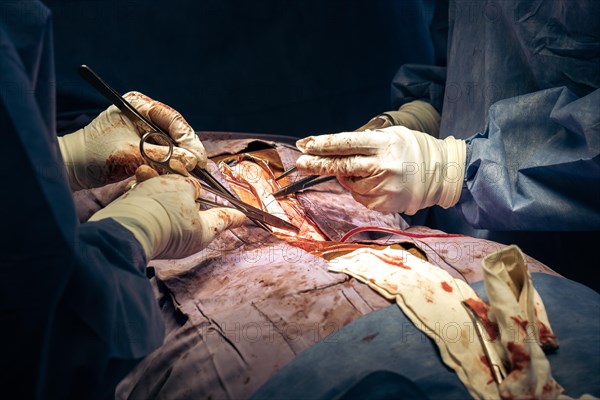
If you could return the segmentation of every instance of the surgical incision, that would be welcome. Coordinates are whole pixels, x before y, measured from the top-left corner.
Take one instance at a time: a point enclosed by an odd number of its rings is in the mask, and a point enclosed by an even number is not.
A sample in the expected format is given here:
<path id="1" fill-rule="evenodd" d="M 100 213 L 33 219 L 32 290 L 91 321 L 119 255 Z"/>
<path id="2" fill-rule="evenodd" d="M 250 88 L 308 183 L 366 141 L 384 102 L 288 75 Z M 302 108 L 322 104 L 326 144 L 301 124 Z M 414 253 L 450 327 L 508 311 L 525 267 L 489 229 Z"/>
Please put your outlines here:
<path id="1" fill-rule="evenodd" d="M 297 235 L 293 235 L 295 239 L 306 239 L 318 241 L 327 241 L 328 239 L 319 229 L 315 223 L 309 218 L 297 199 L 293 196 L 276 199 L 271 194 L 281 187 L 279 182 L 275 180 L 275 172 L 281 171 L 281 164 L 274 150 L 263 150 L 256 152 L 236 155 L 220 160 L 219 168 L 225 179 L 241 200 L 291 223 L 300 229 Z M 289 236 L 291 232 L 274 227 L 273 232 L 279 236 Z"/>

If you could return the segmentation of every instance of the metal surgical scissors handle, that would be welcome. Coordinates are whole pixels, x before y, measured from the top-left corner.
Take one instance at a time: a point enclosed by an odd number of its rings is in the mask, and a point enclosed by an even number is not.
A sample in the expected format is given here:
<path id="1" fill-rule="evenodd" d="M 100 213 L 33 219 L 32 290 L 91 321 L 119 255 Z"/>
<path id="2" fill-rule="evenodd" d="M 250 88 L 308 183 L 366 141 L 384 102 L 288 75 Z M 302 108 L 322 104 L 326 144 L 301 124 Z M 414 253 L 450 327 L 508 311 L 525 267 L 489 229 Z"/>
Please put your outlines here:
<path id="1" fill-rule="evenodd" d="M 164 168 L 168 173 L 181 174 L 170 166 L 170 161 L 173 154 L 175 144 L 172 138 L 159 127 L 140 113 L 92 70 L 86 65 L 81 65 L 79 71 L 83 78 L 87 81 L 116 106 L 132 121 L 139 120 L 149 127 L 150 131 L 142 135 L 139 146 L 141 155 L 150 163 Z M 260 227 L 270 232 L 273 232 L 266 224 L 293 231 L 298 232 L 298 228 L 286 221 L 252 206 L 238 199 L 206 170 L 196 166 L 190 174 L 198 179 L 204 189 L 228 201 Z M 168 152 L 163 158 L 155 159 L 146 151 L 145 145 L 153 142 L 168 145 Z M 203 183 L 201 179 L 205 180 L 209 184 Z"/>
<path id="2" fill-rule="evenodd" d="M 139 147 L 141 155 L 148 161 L 157 164 L 171 172 L 173 171 L 168 164 L 172 156 L 175 144 L 168 134 L 150 120 L 146 118 L 101 78 L 87 65 L 80 65 L 79 72 L 83 78 L 95 88 L 117 107 L 132 121 L 140 121 L 146 125 L 149 129 L 141 138 Z M 168 150 L 163 159 L 154 159 L 147 154 L 145 150 L 145 146 L 150 140 L 162 144 L 168 145 Z"/>
<path id="3" fill-rule="evenodd" d="M 237 198 L 228 192 L 224 192 L 219 188 L 204 182 L 205 175 L 196 175 L 202 169 L 195 170 L 190 173 L 200 184 L 203 189 L 229 202 L 237 209 L 243 213 L 260 226 L 264 227 L 260 224 L 265 224 L 288 230 L 298 232 L 299 230 L 296 226 L 286 221 L 264 211 L 248 204 Z M 182 175 L 181 173 L 173 169 L 170 165 L 171 153 L 172 155 L 173 142 L 171 138 L 159 132 L 148 132 L 142 136 L 140 143 L 140 151 L 146 160 L 163 168 L 169 173 Z M 144 149 L 144 146 L 155 134 L 167 140 L 171 150 L 168 156 L 160 160 L 157 160 L 148 155 Z M 213 206 L 219 204 L 199 199 L 198 202 Z"/>

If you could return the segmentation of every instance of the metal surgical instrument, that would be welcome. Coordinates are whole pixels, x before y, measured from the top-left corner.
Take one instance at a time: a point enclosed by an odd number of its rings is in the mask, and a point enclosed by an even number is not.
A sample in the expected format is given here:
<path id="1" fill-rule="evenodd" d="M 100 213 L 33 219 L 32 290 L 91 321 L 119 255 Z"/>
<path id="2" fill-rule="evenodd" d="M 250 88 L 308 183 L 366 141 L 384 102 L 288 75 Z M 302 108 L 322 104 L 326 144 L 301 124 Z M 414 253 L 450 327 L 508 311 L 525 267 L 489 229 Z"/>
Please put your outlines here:
<path id="1" fill-rule="evenodd" d="M 278 190 L 273 192 L 273 196 L 277 198 L 292 194 L 318 184 L 332 180 L 336 178 L 335 176 L 329 176 L 309 175 Z M 296 167 L 293 167 L 282 174 L 275 179 L 278 180 L 288 175 L 296 170 Z"/>
<path id="2" fill-rule="evenodd" d="M 170 173 L 181 174 L 170 166 L 170 162 L 175 145 L 172 138 L 159 127 L 140 113 L 136 109 L 105 82 L 88 66 L 82 65 L 79 69 L 80 75 L 116 106 L 132 121 L 138 120 L 145 124 L 150 130 L 142 135 L 139 146 L 141 155 L 150 163 L 161 167 Z M 248 204 L 237 198 L 206 170 L 197 166 L 189 173 L 199 181 L 202 188 L 207 191 L 226 200 L 252 220 L 259 226 L 266 230 L 271 231 L 265 224 L 288 230 L 299 232 L 298 228 L 284 220 Z M 168 149 L 166 156 L 161 159 L 155 159 L 148 155 L 144 145 L 153 143 L 151 142 L 167 145 Z M 211 202 L 203 202 L 207 204 Z"/>

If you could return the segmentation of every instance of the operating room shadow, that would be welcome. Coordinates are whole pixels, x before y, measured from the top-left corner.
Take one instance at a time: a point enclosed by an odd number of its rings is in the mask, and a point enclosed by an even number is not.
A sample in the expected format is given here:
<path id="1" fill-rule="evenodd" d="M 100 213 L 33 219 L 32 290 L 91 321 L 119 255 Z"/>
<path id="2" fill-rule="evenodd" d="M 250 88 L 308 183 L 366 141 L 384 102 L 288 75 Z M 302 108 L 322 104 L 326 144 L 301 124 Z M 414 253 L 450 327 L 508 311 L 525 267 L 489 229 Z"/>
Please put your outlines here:
<path id="1" fill-rule="evenodd" d="M 525 253 L 547 265 L 555 271 L 569 279 L 582 283 L 600 293 L 600 278 L 597 270 L 598 260 L 597 254 L 593 249 L 597 246 L 599 235 L 598 231 L 580 232 L 533 232 L 521 231 L 519 232 L 502 232 L 509 237 L 498 237 L 497 241 L 507 244 L 517 244 Z"/>
<path id="2" fill-rule="evenodd" d="M 414 22 L 430 20 L 433 10 L 433 0 L 392 2 L 383 0 L 353 2 L 350 8 L 335 0 L 309 0 L 300 2 L 262 1 L 258 2 L 214 1 L 180 1 L 130 0 L 70 1 L 46 0 L 53 14 L 56 69 L 57 107 L 59 119 L 69 119 L 85 113 L 97 113 L 108 104 L 76 74 L 79 64 L 88 64 L 119 92 L 140 91 L 171 106 L 183 114 L 196 130 L 259 132 L 297 136 L 354 129 L 389 106 L 391 81 L 398 66 L 407 63 L 432 63 L 434 59 L 432 40 L 423 31 L 425 25 Z"/>

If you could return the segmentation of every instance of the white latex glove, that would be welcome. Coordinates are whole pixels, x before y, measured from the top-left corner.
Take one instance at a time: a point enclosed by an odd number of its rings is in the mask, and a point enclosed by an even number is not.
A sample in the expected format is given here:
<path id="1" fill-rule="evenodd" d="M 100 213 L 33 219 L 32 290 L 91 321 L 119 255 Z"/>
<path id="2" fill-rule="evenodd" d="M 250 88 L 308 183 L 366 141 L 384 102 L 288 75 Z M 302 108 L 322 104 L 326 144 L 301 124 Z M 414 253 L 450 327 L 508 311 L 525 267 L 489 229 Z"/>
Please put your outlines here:
<path id="1" fill-rule="evenodd" d="M 72 190 L 77 190 L 97 187 L 122 180 L 133 175 L 137 167 L 146 163 L 139 151 L 139 143 L 141 135 L 150 129 L 137 120 L 134 124 L 114 105 L 103 112 L 87 126 L 71 134 L 58 138 L 61 152 Z M 138 111 L 168 133 L 180 147 L 174 148 L 173 157 L 181 161 L 187 170 L 193 169 L 197 164 L 205 168 L 207 161 L 205 149 L 192 128 L 177 111 L 138 92 L 129 92 L 123 96 Z M 155 151 L 161 154 L 166 154 L 167 146 L 148 146 L 149 152 Z"/>
<path id="2" fill-rule="evenodd" d="M 163 258 L 182 258 L 195 253 L 206 247 L 219 233 L 227 229 L 239 226 L 245 221 L 245 215 L 233 208 L 215 208 L 200 212 L 198 205 L 195 201 L 200 195 L 201 189 L 196 179 L 175 175 L 164 175 L 151 178 L 144 182 L 139 183 L 131 190 L 92 216 L 88 221 L 96 221 L 107 218 L 112 218 L 134 234 L 143 247 L 148 259 Z"/>
<path id="3" fill-rule="evenodd" d="M 466 159 L 466 146 L 464 141 L 450 137 L 443 140 L 436 139 L 422 132 L 414 131 L 402 126 L 392 126 L 381 130 L 358 132 L 344 132 L 336 134 L 308 137 L 297 142 L 297 146 L 304 154 L 297 161 L 297 167 L 304 173 L 322 175 L 335 175 L 340 183 L 351 192 L 356 200 L 369 208 L 385 213 L 400 212 L 412 215 L 419 210 L 436 204 L 446 208 L 454 206 L 460 197 L 464 175 Z"/>

